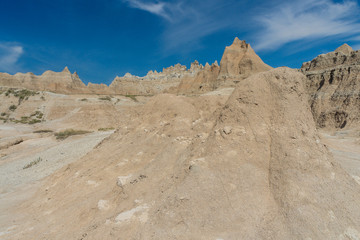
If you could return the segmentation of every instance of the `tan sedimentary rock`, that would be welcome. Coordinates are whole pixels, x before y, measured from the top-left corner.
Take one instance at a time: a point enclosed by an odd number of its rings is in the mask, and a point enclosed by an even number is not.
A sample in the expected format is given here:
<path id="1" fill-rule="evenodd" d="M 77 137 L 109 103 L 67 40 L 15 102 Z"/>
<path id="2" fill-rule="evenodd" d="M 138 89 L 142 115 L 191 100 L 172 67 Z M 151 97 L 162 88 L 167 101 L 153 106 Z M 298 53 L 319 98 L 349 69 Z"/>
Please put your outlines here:
<path id="1" fill-rule="evenodd" d="M 6 73 L 0 73 L 0 85 L 3 86 L 12 87 L 25 88 L 38 91 L 51 91 L 61 93 L 81 93 L 86 91 L 84 83 L 80 79 L 76 73 L 72 74 L 66 66 L 62 72 L 45 71 L 42 75 L 38 76 L 31 73 L 22 74 L 24 73 L 18 73 L 14 75 L 10 75 Z"/>
<path id="2" fill-rule="evenodd" d="M 303 64 L 301 70 L 308 77 L 307 86 L 307 90 L 310 95 L 310 101 L 313 114 L 318 127 L 325 128 L 342 128 L 350 126 L 359 126 L 360 118 L 360 51 L 353 51 L 346 43 L 333 52 L 326 54 L 322 54 L 311 61 Z"/>
<path id="3" fill-rule="evenodd" d="M 225 48 L 220 64 L 220 68 L 219 79 L 223 84 L 228 85 L 232 85 L 238 81 L 247 77 L 255 73 L 260 72 L 266 71 L 272 69 L 271 67 L 264 63 L 251 47 L 250 45 L 244 41 L 240 40 L 236 37 L 232 45 Z"/>
<path id="4" fill-rule="evenodd" d="M 239 82 L 235 90 L 225 104 L 215 100 L 217 96 L 190 98 L 168 94 L 159 94 L 137 110 L 117 131 L 84 157 L 48 178 L 31 203 L 22 205 L 20 209 L 28 211 L 30 220 L 23 224 L 21 229 L 32 229 L 26 232 L 20 231 L 14 233 L 13 238 L 64 239 L 121 239 L 296 239 L 360 239 L 360 186 L 333 160 L 326 147 L 320 142 L 308 102 L 308 96 L 305 91 L 306 77 L 297 71 L 286 68 L 280 68 L 254 75 Z M 99 209 L 99 205 L 105 202 L 107 207 Z M 216 104 L 222 104 L 216 111 Z"/>

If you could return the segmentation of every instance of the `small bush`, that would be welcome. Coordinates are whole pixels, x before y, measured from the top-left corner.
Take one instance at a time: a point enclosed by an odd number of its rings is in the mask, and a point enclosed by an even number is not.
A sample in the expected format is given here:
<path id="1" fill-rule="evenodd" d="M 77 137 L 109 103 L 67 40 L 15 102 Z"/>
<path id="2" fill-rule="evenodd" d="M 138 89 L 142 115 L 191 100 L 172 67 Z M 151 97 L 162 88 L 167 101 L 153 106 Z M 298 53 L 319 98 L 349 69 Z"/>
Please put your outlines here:
<path id="1" fill-rule="evenodd" d="M 80 130 L 68 129 L 67 130 L 53 134 L 56 136 L 56 139 L 63 140 L 69 137 L 70 136 L 83 134 L 90 133 L 89 131 Z"/>
<path id="2" fill-rule="evenodd" d="M 37 130 L 32 133 L 50 133 L 54 131 L 50 130 L 44 129 L 42 130 Z"/>
<path id="3" fill-rule="evenodd" d="M 99 128 L 98 131 L 108 131 L 113 130 L 116 128 L 110 127 L 108 128 Z"/>
<path id="4" fill-rule="evenodd" d="M 111 97 L 109 96 L 105 96 L 107 97 L 100 97 L 99 100 L 111 101 Z"/>
<path id="5" fill-rule="evenodd" d="M 17 107 L 16 105 L 11 105 L 9 108 L 10 111 L 15 111 Z"/>
<path id="6" fill-rule="evenodd" d="M 79 101 L 88 101 L 88 99 L 86 98 L 84 98 Z"/>
<path id="7" fill-rule="evenodd" d="M 31 167 L 37 164 L 42 161 L 42 158 L 38 157 L 40 158 L 38 158 L 35 160 L 24 166 L 23 169 L 26 169 Z"/>
<path id="8" fill-rule="evenodd" d="M 28 124 L 34 124 L 39 123 L 42 121 L 38 119 L 31 119 L 32 120 L 28 121 Z"/>
<path id="9" fill-rule="evenodd" d="M 125 95 L 125 97 L 131 98 L 133 101 L 138 102 L 137 98 L 136 100 L 136 95 Z"/>
<path id="10" fill-rule="evenodd" d="M 7 115 L 4 111 L 3 113 L 2 111 L 1 116 L 6 116 Z"/>

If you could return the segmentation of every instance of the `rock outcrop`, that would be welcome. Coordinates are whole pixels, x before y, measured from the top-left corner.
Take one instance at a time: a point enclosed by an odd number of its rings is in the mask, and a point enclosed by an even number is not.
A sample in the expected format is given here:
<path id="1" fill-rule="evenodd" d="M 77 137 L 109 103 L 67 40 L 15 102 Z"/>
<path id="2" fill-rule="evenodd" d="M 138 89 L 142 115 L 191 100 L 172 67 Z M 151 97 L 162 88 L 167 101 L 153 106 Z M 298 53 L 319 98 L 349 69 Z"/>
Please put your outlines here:
<path id="1" fill-rule="evenodd" d="M 307 90 L 310 95 L 310 102 L 313 114 L 318 127 L 323 128 L 342 128 L 350 126 L 359 126 L 360 120 L 360 51 L 353 51 L 350 46 L 344 44 L 333 52 L 326 54 L 322 54 L 311 61 L 303 64 L 301 70 L 307 77 Z"/>
<path id="2" fill-rule="evenodd" d="M 62 72 L 45 71 L 42 75 L 38 76 L 32 73 L 28 73 L 24 74 L 23 73 L 19 73 L 12 75 L 5 73 L 0 73 L 0 84 L 1 86 L 21 88 L 25 88 L 38 91 L 50 91 L 60 93 L 83 93 L 85 90 L 85 85 L 80 79 L 76 72 L 72 74 L 66 66 Z"/>
<path id="3" fill-rule="evenodd" d="M 219 74 L 220 68 L 216 61 L 211 66 L 207 63 L 204 67 L 200 64 L 200 69 L 198 63 L 196 64 L 191 64 L 192 68 L 198 69 L 197 71 L 193 71 L 192 70 L 193 74 L 189 74 L 183 77 L 180 82 L 178 86 L 169 90 L 168 92 L 180 94 L 197 94 L 215 90 L 218 86 L 218 81 L 217 79 Z"/>
<path id="4" fill-rule="evenodd" d="M 190 77 L 195 75 L 203 68 L 197 61 L 192 64 L 190 69 L 187 69 L 186 66 L 179 64 L 174 65 L 167 68 L 164 68 L 162 72 L 153 71 L 149 71 L 147 75 L 143 77 L 134 76 L 129 73 L 126 74 L 122 77 L 116 77 L 109 87 L 115 94 L 132 95 L 153 95 L 165 92 L 172 88 L 176 88 L 180 83 L 182 79 L 186 77 Z"/>
<path id="5" fill-rule="evenodd" d="M 220 69 L 219 79 L 223 84 L 228 85 L 232 85 L 242 79 L 244 79 L 252 74 L 265 71 L 272 69 L 271 67 L 264 63 L 251 47 L 250 44 L 240 40 L 236 37 L 232 45 L 225 48 L 225 50 L 220 63 L 221 68 Z"/>

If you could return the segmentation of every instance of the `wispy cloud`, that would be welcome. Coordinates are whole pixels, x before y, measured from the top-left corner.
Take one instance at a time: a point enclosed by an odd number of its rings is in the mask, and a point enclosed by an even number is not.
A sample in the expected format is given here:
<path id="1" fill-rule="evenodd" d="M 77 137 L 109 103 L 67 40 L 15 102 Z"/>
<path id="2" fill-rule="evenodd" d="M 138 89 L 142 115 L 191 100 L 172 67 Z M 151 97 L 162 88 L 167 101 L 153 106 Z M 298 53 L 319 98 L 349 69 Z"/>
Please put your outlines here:
<path id="1" fill-rule="evenodd" d="M 154 2 L 144 2 L 140 0 L 123 0 L 123 2 L 127 3 L 130 7 L 139 9 L 154 14 L 163 18 L 171 22 L 175 21 L 174 20 L 174 16 L 175 16 L 182 13 L 181 3 L 171 3 L 158 1 Z"/>
<path id="2" fill-rule="evenodd" d="M 16 64 L 23 53 L 24 51 L 22 46 L 9 43 L 0 43 L 0 71 L 12 72 L 16 69 Z"/>
<path id="3" fill-rule="evenodd" d="M 198 45 L 201 38 L 212 34 L 221 30 L 227 29 L 231 27 L 237 28 L 237 22 L 240 22 L 239 15 L 237 8 L 243 4 L 238 1 L 234 0 L 225 1 L 221 0 L 195 1 L 191 0 L 175 0 L 170 2 L 160 1 L 126 0 L 121 0 L 127 3 L 129 7 L 140 9 L 151 13 L 165 19 L 165 27 L 163 32 L 164 50 L 167 53 L 181 46 L 185 46 L 186 45 L 189 50 L 189 45 Z"/>
<path id="4" fill-rule="evenodd" d="M 256 33 L 256 41 L 255 48 L 258 50 L 274 50 L 288 43 L 301 40 L 308 40 L 319 39 L 327 37 L 346 37 L 360 32 L 360 23 L 359 25 L 360 14 L 359 7 L 356 1 L 345 1 L 341 3 L 336 3 L 330 0 L 296 0 L 272 8 L 263 13 L 263 17 L 257 16 L 260 27 Z"/>
<path id="5" fill-rule="evenodd" d="M 304 40 L 304 44 L 307 42 L 331 37 L 337 39 L 344 39 L 351 36 L 358 36 L 360 32 L 360 12 L 358 3 L 354 0 L 347 0 L 337 3 L 332 0 L 302 0 L 286 1 L 274 0 L 266 2 L 254 0 L 255 1 L 219 0 L 198 1 L 188 0 L 157 1 L 153 0 L 148 1 L 140 0 L 120 0 L 127 3 L 129 7 L 136 8 L 153 14 L 165 20 L 165 26 L 163 30 L 164 52 L 170 52 L 186 45 L 188 49 L 193 48 L 200 43 L 202 38 L 218 32 L 227 30 L 240 33 L 240 37 L 250 41 L 256 50 L 276 50 L 286 44 Z"/>

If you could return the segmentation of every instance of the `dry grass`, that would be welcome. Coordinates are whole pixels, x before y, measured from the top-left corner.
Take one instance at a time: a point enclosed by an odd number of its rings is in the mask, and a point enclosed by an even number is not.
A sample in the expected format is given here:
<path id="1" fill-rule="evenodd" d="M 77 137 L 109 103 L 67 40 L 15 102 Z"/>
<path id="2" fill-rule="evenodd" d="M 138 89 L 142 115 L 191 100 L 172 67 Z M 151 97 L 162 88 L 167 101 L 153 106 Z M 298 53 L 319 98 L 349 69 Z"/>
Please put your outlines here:
<path id="1" fill-rule="evenodd" d="M 23 169 L 26 169 L 31 167 L 37 164 L 42 161 L 42 158 L 38 157 L 40 158 L 38 158 L 35 160 L 24 166 Z"/>

